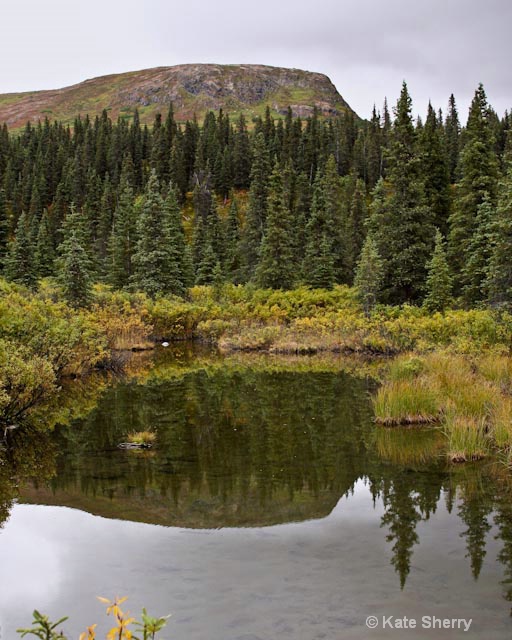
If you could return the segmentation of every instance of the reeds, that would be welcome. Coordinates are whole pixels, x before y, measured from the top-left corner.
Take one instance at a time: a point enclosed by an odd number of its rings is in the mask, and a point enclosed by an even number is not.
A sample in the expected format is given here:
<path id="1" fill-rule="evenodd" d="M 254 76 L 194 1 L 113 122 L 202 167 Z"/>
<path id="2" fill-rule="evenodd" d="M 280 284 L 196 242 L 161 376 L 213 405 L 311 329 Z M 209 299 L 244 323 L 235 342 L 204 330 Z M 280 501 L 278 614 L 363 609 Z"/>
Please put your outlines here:
<path id="1" fill-rule="evenodd" d="M 437 422 L 440 416 L 440 407 L 434 390 L 430 388 L 425 379 L 415 379 L 411 380 L 394 380 L 382 386 L 378 391 L 374 403 L 374 407 L 377 423 L 388 426 L 393 425 L 427 424 Z"/>
<path id="2" fill-rule="evenodd" d="M 460 415 L 456 415 L 445 418 L 445 428 L 448 441 L 448 446 L 447 453 L 449 460 L 455 463 L 480 460 L 486 457 L 489 451 L 489 440 L 487 436 L 487 427 L 485 419 Z"/>
<path id="3" fill-rule="evenodd" d="M 375 420 L 380 425 L 400 425 L 423 424 L 441 421 L 447 440 L 447 456 L 454 463 L 481 459 L 487 456 L 491 449 L 510 451 L 512 444 L 512 399 L 509 392 L 510 386 L 511 359 L 499 354 L 471 358 L 447 352 L 435 352 L 421 357 L 408 355 L 398 358 L 389 366 L 385 379 L 374 400 Z"/>

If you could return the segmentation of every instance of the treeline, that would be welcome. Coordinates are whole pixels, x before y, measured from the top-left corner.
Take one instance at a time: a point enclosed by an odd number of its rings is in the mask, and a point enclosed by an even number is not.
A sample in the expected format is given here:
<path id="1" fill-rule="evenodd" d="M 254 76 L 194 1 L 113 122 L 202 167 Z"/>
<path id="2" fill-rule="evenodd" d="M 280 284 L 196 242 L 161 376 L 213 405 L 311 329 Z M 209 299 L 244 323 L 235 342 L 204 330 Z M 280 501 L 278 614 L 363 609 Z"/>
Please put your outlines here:
<path id="1" fill-rule="evenodd" d="M 423 303 L 432 311 L 451 304 L 503 306 L 512 303 L 512 116 L 507 113 L 501 120 L 488 104 L 482 85 L 475 92 L 466 126 L 462 129 L 453 95 L 445 116 L 430 106 L 425 121 L 413 119 L 411 101 L 405 82 L 391 117 L 385 102 L 382 114 L 374 110 L 371 120 L 363 123 L 351 112 L 324 121 L 315 113 L 305 121 L 293 117 L 291 108 L 283 119 L 255 118 L 250 127 L 242 115 L 233 123 L 225 113 L 208 113 L 202 125 L 195 121 L 177 124 L 171 107 L 165 119 L 157 115 L 152 129 L 141 125 L 136 111 L 130 124 L 122 117 L 114 125 L 106 112 L 94 120 L 77 117 L 72 127 L 46 120 L 15 135 L 4 126 L 0 131 L 0 257 L 3 273 L 12 280 L 34 288 L 40 278 L 56 277 L 67 299 L 78 306 L 89 302 L 91 284 L 95 281 L 147 293 L 183 295 L 192 284 L 252 283 L 265 288 L 288 289 L 300 284 L 330 289 L 334 284 L 357 284 L 367 310 L 377 301 Z"/>

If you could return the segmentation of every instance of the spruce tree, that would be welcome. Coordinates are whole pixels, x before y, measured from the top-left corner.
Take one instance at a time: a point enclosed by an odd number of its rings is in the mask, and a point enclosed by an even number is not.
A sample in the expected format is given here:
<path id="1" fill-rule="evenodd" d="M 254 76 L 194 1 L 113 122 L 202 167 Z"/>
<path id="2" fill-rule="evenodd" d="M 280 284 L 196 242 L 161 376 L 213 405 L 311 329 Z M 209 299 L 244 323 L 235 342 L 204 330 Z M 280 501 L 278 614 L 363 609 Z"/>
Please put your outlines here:
<path id="1" fill-rule="evenodd" d="M 509 161 L 507 173 L 500 184 L 499 197 L 495 216 L 491 230 L 492 249 L 483 286 L 487 301 L 492 307 L 512 309 L 512 184 L 512 162 Z"/>
<path id="2" fill-rule="evenodd" d="M 455 99 L 453 94 L 450 95 L 448 110 L 445 122 L 445 134 L 447 158 L 449 177 L 451 183 L 455 183 L 457 178 L 457 169 L 459 160 L 460 142 L 460 124 Z"/>
<path id="3" fill-rule="evenodd" d="M 323 178 L 320 184 L 323 191 L 323 201 L 325 209 L 325 221 L 331 237 L 331 247 L 334 269 L 335 281 L 346 283 L 350 280 L 347 265 L 347 240 L 346 235 L 347 217 L 343 215 L 343 204 L 341 184 L 335 157 L 332 154 L 328 159 L 325 168 Z"/>
<path id="4" fill-rule="evenodd" d="M 55 252 L 51 234 L 51 226 L 48 211 L 45 209 L 40 221 L 35 248 L 35 266 L 38 277 L 46 277 L 52 275 L 54 271 Z"/>
<path id="5" fill-rule="evenodd" d="M 111 233 L 109 241 L 106 274 L 107 281 L 115 288 L 121 289 L 129 284 L 132 273 L 132 259 L 136 242 L 136 226 L 133 189 L 126 179 L 122 179 L 122 190 L 114 213 Z"/>
<path id="6" fill-rule="evenodd" d="M 211 235 L 206 230 L 204 247 L 201 256 L 200 260 L 197 266 L 196 279 L 196 285 L 212 285 L 218 276 L 218 272 L 220 268 L 220 264 L 213 248 Z"/>
<path id="7" fill-rule="evenodd" d="M 302 272 L 305 283 L 314 288 L 325 288 L 330 289 L 336 280 L 335 275 L 334 253 L 333 244 L 335 236 L 334 229 L 334 221 L 329 219 L 326 208 L 324 182 L 322 176 L 318 174 L 314 185 L 311 216 L 307 224 L 305 234 L 306 242 Z"/>
<path id="8" fill-rule="evenodd" d="M 31 288 L 35 287 L 37 280 L 37 276 L 36 267 L 34 263 L 34 246 L 32 241 L 31 232 L 27 215 L 23 212 L 20 217 L 16 229 L 15 236 L 11 243 L 5 269 L 6 276 L 11 280 Z"/>
<path id="9" fill-rule="evenodd" d="M 464 283 L 462 290 L 462 295 L 467 305 L 473 305 L 482 301 L 486 295 L 483 289 L 489 266 L 489 262 L 495 240 L 493 227 L 496 216 L 496 209 L 487 193 L 484 195 L 482 203 L 478 205 L 475 220 L 475 230 L 469 241 L 467 256 L 462 268 L 462 276 Z"/>
<path id="10" fill-rule="evenodd" d="M 464 147 L 461 153 L 458 170 L 460 177 L 457 187 L 454 208 L 449 220 L 448 253 L 451 266 L 455 276 L 456 293 L 460 293 L 469 283 L 468 277 L 470 274 L 463 268 L 468 256 L 473 236 L 476 230 L 476 219 L 478 207 L 488 195 L 491 203 L 495 204 L 497 186 L 498 166 L 494 148 L 494 141 L 489 118 L 489 108 L 485 92 L 481 84 L 477 90 L 473 99 L 464 136 Z M 466 298 L 468 305 L 473 301 Z"/>
<path id="11" fill-rule="evenodd" d="M 227 278 L 234 283 L 239 283 L 241 278 L 241 271 L 242 263 L 240 251 L 240 226 L 238 206 L 236 199 L 232 193 L 231 199 L 231 203 L 228 216 L 225 223 L 226 227 L 225 232 L 226 243 L 225 270 Z"/>
<path id="12" fill-rule="evenodd" d="M 250 140 L 244 116 L 241 114 L 238 120 L 234 138 L 233 157 L 233 178 L 234 186 L 239 189 L 247 189 L 250 185 L 251 163 L 251 153 Z"/>
<path id="13" fill-rule="evenodd" d="M 434 252 L 427 268 L 428 272 L 426 283 L 426 289 L 427 293 L 423 303 L 425 308 L 430 312 L 439 311 L 444 311 L 452 300 L 452 282 L 446 254 L 444 239 L 438 228 L 436 231 Z"/>
<path id="14" fill-rule="evenodd" d="M 260 259 L 256 271 L 255 278 L 258 285 L 265 288 L 284 289 L 290 289 L 293 285 L 295 278 L 295 273 L 293 263 L 293 243 L 292 239 L 293 233 L 291 214 L 286 202 L 283 187 L 282 177 L 278 167 L 276 166 L 271 176 L 267 208 L 267 215 L 266 226 L 261 245 Z"/>
<path id="15" fill-rule="evenodd" d="M 242 237 L 242 244 L 244 260 L 245 279 L 249 280 L 253 277 L 257 265 L 260 247 L 267 214 L 268 181 L 270 173 L 270 158 L 263 133 L 258 133 L 254 141 L 253 158 L 251 173 L 251 184 L 249 194 L 249 202 Z"/>
<path id="16" fill-rule="evenodd" d="M 179 206 L 175 189 L 171 182 L 164 204 L 164 217 L 168 222 L 170 239 L 168 248 L 169 254 L 169 262 L 168 283 L 169 291 L 175 295 L 183 295 L 187 288 L 189 279 L 188 274 L 188 268 L 186 256 L 186 243 L 182 220 L 181 210 Z"/>
<path id="17" fill-rule="evenodd" d="M 347 275 L 349 283 L 353 283 L 357 261 L 362 249 L 366 233 L 367 211 L 365 187 L 361 180 L 357 180 L 353 192 L 347 217 L 345 232 L 345 243 L 346 247 L 345 256 L 345 263 L 347 271 Z"/>
<path id="18" fill-rule="evenodd" d="M 363 306 L 364 312 L 368 316 L 378 300 L 380 295 L 384 272 L 383 265 L 378 249 L 377 244 L 369 234 L 365 240 L 359 260 L 357 265 L 354 283 Z"/>
<path id="19" fill-rule="evenodd" d="M 445 235 L 448 229 L 448 219 L 450 208 L 450 176 L 447 152 L 442 125 L 429 102 L 427 117 L 419 139 L 419 152 L 421 160 L 421 169 L 423 176 L 426 202 L 431 210 L 434 224 Z"/>
<path id="20" fill-rule="evenodd" d="M 0 270 L 5 263 L 7 258 L 8 239 L 10 223 L 8 215 L 7 202 L 6 194 L 4 189 L 0 187 Z"/>
<path id="21" fill-rule="evenodd" d="M 145 293 L 153 298 L 158 294 L 164 294 L 173 293 L 172 267 L 173 257 L 171 246 L 171 225 L 169 208 L 165 206 L 160 191 L 160 184 L 155 170 L 153 168 L 145 190 L 140 214 L 137 221 L 137 239 L 136 248 L 132 259 L 133 273 L 131 280 L 132 287 Z"/>
<path id="22" fill-rule="evenodd" d="M 421 173 L 421 164 L 417 152 L 415 133 L 411 115 L 411 100 L 405 83 L 403 83 L 401 94 L 395 109 L 395 118 L 390 136 L 389 151 L 387 157 L 387 174 L 386 183 L 379 182 L 374 191 L 374 199 L 369 220 L 369 228 L 385 266 L 384 285 L 384 295 L 387 302 L 400 303 L 419 300 L 423 292 L 426 275 L 426 264 L 432 250 L 434 234 L 431 209 L 426 205 L 424 189 Z"/>
<path id="23" fill-rule="evenodd" d="M 58 281 L 62 287 L 64 297 L 68 303 L 76 307 L 83 307 L 88 305 L 91 299 L 91 289 L 92 283 L 90 269 L 90 260 L 85 249 L 80 241 L 79 233 L 73 230 L 71 234 L 61 245 L 61 254 L 59 260 L 59 270 L 57 276 Z"/>
<path id="24" fill-rule="evenodd" d="M 115 194 L 109 174 L 107 173 L 105 177 L 98 221 L 97 233 L 96 237 L 92 239 L 95 243 L 95 252 L 96 268 L 101 275 L 104 275 L 107 258 L 109 242 L 112 230 L 113 216 L 115 208 Z"/>

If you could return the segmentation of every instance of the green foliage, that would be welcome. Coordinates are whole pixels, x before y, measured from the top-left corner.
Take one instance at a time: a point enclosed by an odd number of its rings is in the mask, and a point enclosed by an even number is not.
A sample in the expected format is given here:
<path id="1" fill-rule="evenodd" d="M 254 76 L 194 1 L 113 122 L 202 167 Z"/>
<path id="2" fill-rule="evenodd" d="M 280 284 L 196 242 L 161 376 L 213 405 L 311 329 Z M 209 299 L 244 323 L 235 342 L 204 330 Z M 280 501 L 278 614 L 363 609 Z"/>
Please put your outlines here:
<path id="1" fill-rule="evenodd" d="M 11 280 L 29 287 L 34 287 L 36 283 L 36 268 L 34 262 L 34 246 L 30 231 L 29 221 L 25 213 L 22 213 L 17 224 L 15 236 L 11 243 L 8 257 L 6 263 L 6 275 Z"/>
<path id="2" fill-rule="evenodd" d="M 490 119 L 490 111 L 483 86 L 481 84 L 476 92 L 471 105 L 467 126 L 464 135 L 464 146 L 460 156 L 458 171 L 460 178 L 457 187 L 454 208 L 450 218 L 450 230 L 448 242 L 450 262 L 456 276 L 456 284 L 460 290 L 470 285 L 473 272 L 463 269 L 464 263 L 470 255 L 472 241 L 477 230 L 477 218 L 478 208 L 487 196 L 491 204 L 495 204 L 497 186 L 498 168 Z M 475 301 L 471 298 L 475 289 L 470 288 L 466 300 L 467 305 Z"/>
<path id="3" fill-rule="evenodd" d="M 364 244 L 359 261 L 357 266 L 354 284 L 359 293 L 366 315 L 368 315 L 377 302 L 381 288 L 383 277 L 383 264 L 379 254 L 377 246 L 372 237 L 368 235 Z"/>
<path id="4" fill-rule="evenodd" d="M 115 598 L 112 602 L 105 598 L 97 598 L 103 603 L 108 605 L 106 613 L 114 618 L 114 626 L 106 636 L 106 640 L 154 640 L 156 636 L 166 625 L 170 615 L 156 618 L 149 615 L 144 607 L 142 611 L 141 621 L 128 617 L 120 606 L 127 598 Z M 34 610 L 32 627 L 27 629 L 18 629 L 17 633 L 24 637 L 30 634 L 44 640 L 67 640 L 62 631 L 57 632 L 56 629 L 69 619 L 64 617 L 53 623 L 48 617 Z M 79 640 L 96 640 L 96 634 L 95 629 L 97 625 L 93 624 L 87 628 L 87 631 L 81 634 Z M 134 635 L 131 629 L 133 625 L 140 630 L 142 636 Z"/>
<path id="5" fill-rule="evenodd" d="M 293 261 L 293 237 L 294 231 L 291 216 L 291 212 L 285 200 L 281 175 L 277 165 L 271 176 L 267 207 L 267 215 L 264 234 L 261 243 L 259 263 L 256 270 L 255 279 L 261 288 L 288 289 L 292 288 L 295 277 Z"/>
<path id="6" fill-rule="evenodd" d="M 54 370 L 51 365 L 44 357 L 34 354 L 29 348 L 4 339 L 0 338 L 0 421 L 10 424 L 14 424 L 44 400 L 56 389 L 56 378 Z"/>
<path id="7" fill-rule="evenodd" d="M 182 255 L 178 255 L 182 244 L 182 238 L 180 230 L 180 222 L 176 218 L 177 214 L 176 210 L 177 206 L 174 191 L 170 188 L 168 197 L 164 203 L 160 191 L 160 184 L 155 170 L 153 170 L 147 185 L 139 217 L 137 221 L 137 230 L 138 238 L 135 252 L 133 256 L 133 274 L 131 281 L 133 287 L 153 297 L 159 294 L 168 294 L 183 290 L 183 278 Z"/>
<path id="8" fill-rule="evenodd" d="M 255 138 L 251 176 L 251 186 L 249 194 L 249 202 L 243 234 L 242 243 L 244 260 L 245 278 L 248 280 L 252 278 L 258 263 L 259 251 L 265 225 L 267 212 L 268 182 L 271 170 L 269 154 L 263 134 L 259 133 Z"/>
<path id="9" fill-rule="evenodd" d="M 505 177 L 501 183 L 496 213 L 489 230 L 489 239 L 491 243 L 491 251 L 487 266 L 487 270 L 483 284 L 483 290 L 490 305 L 494 307 L 510 309 L 512 305 L 512 175 L 512 162 L 510 162 Z"/>
<path id="10" fill-rule="evenodd" d="M 144 607 L 141 614 L 142 622 L 135 622 L 135 625 L 140 628 L 143 634 L 142 640 L 153 640 L 158 632 L 162 630 L 166 626 L 169 615 L 167 616 L 156 618 L 148 615 L 146 610 Z"/>
<path id="11" fill-rule="evenodd" d="M 69 129 L 58 121 L 26 126 L 20 138 L 2 128 L 0 204 L 0 261 L 8 278 L 35 289 L 38 279 L 57 276 L 75 306 L 89 303 L 88 283 L 107 282 L 116 289 L 131 288 L 151 295 L 186 295 L 191 285 L 250 282 L 264 286 L 289 287 L 298 282 L 327 289 L 337 284 L 352 284 L 368 230 L 377 246 L 383 265 L 381 299 L 390 304 L 421 303 L 426 292 L 427 264 L 432 256 L 436 226 L 448 240 L 448 254 L 456 293 L 467 306 L 487 302 L 504 307 L 499 295 L 510 262 L 502 241 L 490 269 L 497 224 L 505 225 L 506 216 L 493 211 L 492 221 L 481 208 L 487 192 L 491 207 L 496 205 L 498 169 L 506 164 L 508 116 L 500 120 L 488 105 L 483 86 L 477 89 L 466 128 L 461 129 L 453 95 L 445 122 L 430 104 L 426 120 L 413 122 L 411 101 L 405 82 L 392 119 L 385 102 L 382 116 L 374 109 L 370 122 L 360 121 L 343 106 L 337 116 L 323 117 L 315 107 L 308 118 L 295 118 L 290 107 L 283 116 L 261 104 L 255 106 L 251 124 L 237 111 L 233 123 L 224 112 L 207 112 L 202 123 L 195 120 L 177 124 L 171 107 L 164 119 L 154 106 L 142 108 L 145 118 L 153 118 L 153 127 L 141 127 L 141 113 L 124 110 L 116 124 L 105 109 L 95 121 L 77 116 Z M 282 197 L 269 192 L 271 169 L 274 165 L 282 183 Z M 290 89 L 288 99 L 306 100 L 309 89 Z M 234 209 L 228 212 L 228 197 Z"/>
<path id="12" fill-rule="evenodd" d="M 89 270 L 90 261 L 84 248 L 80 243 L 77 234 L 73 233 L 65 244 L 61 245 L 61 255 L 59 261 L 60 266 L 59 270 L 58 279 L 62 286 L 63 293 L 65 300 L 74 306 L 79 307 L 87 306 L 91 299 L 91 290 L 92 282 Z"/>
<path id="13" fill-rule="evenodd" d="M 426 288 L 427 294 L 424 300 L 424 306 L 429 312 L 443 311 L 448 307 L 452 300 L 452 280 L 447 260 L 443 237 L 440 231 L 436 230 L 434 253 L 428 265 L 428 273 L 426 283 Z"/>
<path id="14" fill-rule="evenodd" d="M 426 265 L 431 253 L 434 238 L 433 213 L 426 200 L 420 159 L 416 152 L 417 142 L 411 114 L 411 101 L 405 82 L 400 97 L 397 103 L 387 159 L 387 170 L 386 183 L 378 183 L 374 192 L 374 199 L 369 220 L 369 228 L 383 261 L 384 271 L 383 291 L 387 300 L 392 303 L 400 303 L 419 300 L 422 296 L 426 275 Z"/>
<path id="15" fill-rule="evenodd" d="M 108 249 L 109 254 L 107 276 L 108 282 L 116 288 L 122 288 L 127 286 L 132 275 L 132 261 L 136 240 L 135 211 L 133 189 L 125 177 L 117 206 L 114 212 L 113 220 Z"/>
<path id="16" fill-rule="evenodd" d="M 33 626 L 29 629 L 18 629 L 17 632 L 23 637 L 30 635 L 36 636 L 42 640 L 58 640 L 59 638 L 64 639 L 64 636 L 62 632 L 57 632 L 55 629 L 68 619 L 68 617 L 64 617 L 54 623 L 49 620 L 48 616 L 40 614 L 37 610 L 33 610 Z"/>

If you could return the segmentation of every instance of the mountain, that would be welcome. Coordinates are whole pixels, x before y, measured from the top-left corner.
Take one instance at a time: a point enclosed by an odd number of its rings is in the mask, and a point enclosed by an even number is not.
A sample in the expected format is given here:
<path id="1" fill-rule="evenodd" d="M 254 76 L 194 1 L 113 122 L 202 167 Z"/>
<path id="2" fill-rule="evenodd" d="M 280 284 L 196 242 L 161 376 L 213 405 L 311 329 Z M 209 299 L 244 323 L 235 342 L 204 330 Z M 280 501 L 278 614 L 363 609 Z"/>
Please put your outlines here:
<path id="1" fill-rule="evenodd" d="M 194 113 L 200 120 L 207 111 L 221 109 L 235 117 L 242 112 L 249 121 L 256 115 L 263 115 L 268 104 L 273 116 L 284 115 L 290 105 L 295 116 L 308 117 L 316 107 L 324 117 L 352 110 L 326 75 L 301 70 L 255 65 L 186 64 L 98 77 L 61 89 L 5 94 L 0 94 L 0 123 L 6 122 L 10 129 L 19 128 L 28 122 L 46 118 L 71 123 L 77 114 L 97 116 L 106 108 L 114 120 L 119 116 L 128 120 L 132 118 L 135 109 L 139 110 L 141 121 L 151 123 L 157 112 L 165 112 L 173 102 L 176 120 L 181 121 L 193 118 Z"/>

